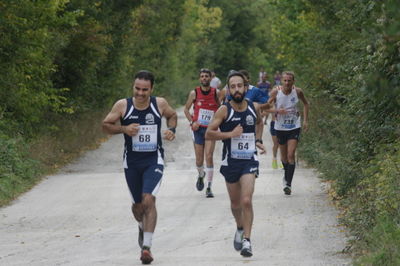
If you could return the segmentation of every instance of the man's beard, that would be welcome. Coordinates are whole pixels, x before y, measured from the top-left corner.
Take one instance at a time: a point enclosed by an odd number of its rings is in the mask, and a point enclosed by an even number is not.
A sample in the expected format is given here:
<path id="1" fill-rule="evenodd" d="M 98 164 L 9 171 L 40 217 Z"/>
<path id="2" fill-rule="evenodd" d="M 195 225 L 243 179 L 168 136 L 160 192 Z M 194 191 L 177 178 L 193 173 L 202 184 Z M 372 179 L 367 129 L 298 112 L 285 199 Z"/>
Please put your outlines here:
<path id="1" fill-rule="evenodd" d="M 200 84 L 204 87 L 209 87 L 210 86 L 210 82 L 209 81 L 200 82 L 202 83 Z"/>
<path id="2" fill-rule="evenodd" d="M 241 103 L 244 99 L 244 94 L 241 94 L 238 92 L 234 94 L 232 98 L 234 102 L 239 103 Z M 237 93 L 239 96 L 240 94 L 240 98 L 236 98 Z"/>

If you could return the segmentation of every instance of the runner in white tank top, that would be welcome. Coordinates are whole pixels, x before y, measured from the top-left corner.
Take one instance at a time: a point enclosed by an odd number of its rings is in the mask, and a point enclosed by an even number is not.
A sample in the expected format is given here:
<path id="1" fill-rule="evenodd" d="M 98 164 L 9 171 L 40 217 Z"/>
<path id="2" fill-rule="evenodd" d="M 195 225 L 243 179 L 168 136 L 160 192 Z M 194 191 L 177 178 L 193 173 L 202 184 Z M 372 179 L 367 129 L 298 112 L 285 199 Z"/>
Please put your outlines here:
<path id="1" fill-rule="evenodd" d="M 297 92 L 295 87 L 293 87 L 288 95 L 285 94 L 282 89 L 279 89 L 276 97 L 276 101 L 275 105 L 277 110 L 283 109 L 287 112 L 285 114 L 281 114 L 277 113 L 276 115 L 275 130 L 280 130 L 287 131 L 299 128 L 301 127 L 301 122 L 300 115 L 297 108 L 297 104 L 299 100 L 298 97 Z"/>
<path id="2" fill-rule="evenodd" d="M 283 164 L 285 170 L 284 179 L 283 177 L 284 192 L 287 196 L 291 194 L 292 181 L 295 168 L 295 153 L 300 136 L 301 120 L 300 114 L 297 108 L 297 105 L 300 99 L 304 104 L 303 113 L 303 130 L 307 132 L 308 126 L 308 120 L 309 104 L 305 97 L 302 89 L 294 86 L 294 73 L 287 71 L 282 73 L 282 86 L 277 87 L 271 91 L 269 103 L 275 103 L 276 109 L 275 113 L 276 121 L 274 126 L 280 147 L 282 164 Z"/>

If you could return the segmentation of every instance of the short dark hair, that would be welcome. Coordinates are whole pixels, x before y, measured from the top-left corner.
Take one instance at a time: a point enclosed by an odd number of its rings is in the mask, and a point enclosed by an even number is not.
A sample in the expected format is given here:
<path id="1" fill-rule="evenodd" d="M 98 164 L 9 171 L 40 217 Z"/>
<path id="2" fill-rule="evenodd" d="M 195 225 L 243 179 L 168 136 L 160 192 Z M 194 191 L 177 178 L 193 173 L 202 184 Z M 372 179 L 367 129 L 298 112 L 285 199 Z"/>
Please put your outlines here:
<path id="1" fill-rule="evenodd" d="M 248 80 L 250 80 L 250 75 L 248 71 L 244 69 L 238 71 L 243 74 L 246 78 Z"/>
<path id="2" fill-rule="evenodd" d="M 230 78 L 232 78 L 234 76 L 238 76 L 242 78 L 245 86 L 248 86 L 248 82 L 244 74 L 238 71 L 233 71 L 235 70 L 231 71 L 230 71 L 226 81 L 226 84 L 228 84 L 228 88 L 229 88 L 229 84 Z"/>
<path id="3" fill-rule="evenodd" d="M 152 72 L 145 70 L 141 70 L 135 74 L 134 79 L 134 80 L 139 79 L 146 80 L 150 81 L 152 89 L 154 84 L 155 79 L 154 74 Z"/>
<path id="4" fill-rule="evenodd" d="M 206 68 L 202 68 L 201 70 L 200 68 L 199 75 L 201 75 L 201 73 L 205 73 L 209 74 L 210 78 L 212 75 L 211 70 L 210 70 Z"/>

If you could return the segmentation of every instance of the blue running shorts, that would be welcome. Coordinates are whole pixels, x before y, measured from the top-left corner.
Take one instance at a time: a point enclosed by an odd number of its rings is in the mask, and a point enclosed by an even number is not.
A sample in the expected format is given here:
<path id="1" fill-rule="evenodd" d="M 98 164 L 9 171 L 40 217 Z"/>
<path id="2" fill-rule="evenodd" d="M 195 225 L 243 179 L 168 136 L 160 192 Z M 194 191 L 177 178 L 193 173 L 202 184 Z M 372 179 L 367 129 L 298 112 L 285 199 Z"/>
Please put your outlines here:
<path id="1" fill-rule="evenodd" d="M 193 133 L 193 140 L 195 144 L 204 145 L 205 143 L 205 135 L 207 128 L 208 127 L 198 127 L 200 128 L 196 131 L 192 131 Z"/>
<path id="2" fill-rule="evenodd" d="M 160 187 L 164 168 L 164 166 L 159 164 L 151 164 L 153 165 L 139 166 L 128 166 L 128 168 L 125 168 L 125 176 L 127 183 L 129 189 L 132 197 L 133 203 L 140 203 L 142 200 L 142 194 L 145 193 L 151 194 L 154 196 L 156 196 Z"/>
<path id="3" fill-rule="evenodd" d="M 238 182 L 242 175 L 249 174 L 249 173 L 253 174 L 258 175 L 259 163 L 258 161 L 250 160 L 243 160 L 243 162 L 237 162 L 240 160 L 236 160 L 235 162 L 228 166 L 221 166 L 220 171 L 220 172 L 224 177 L 226 182 L 230 183 L 234 183 Z"/>

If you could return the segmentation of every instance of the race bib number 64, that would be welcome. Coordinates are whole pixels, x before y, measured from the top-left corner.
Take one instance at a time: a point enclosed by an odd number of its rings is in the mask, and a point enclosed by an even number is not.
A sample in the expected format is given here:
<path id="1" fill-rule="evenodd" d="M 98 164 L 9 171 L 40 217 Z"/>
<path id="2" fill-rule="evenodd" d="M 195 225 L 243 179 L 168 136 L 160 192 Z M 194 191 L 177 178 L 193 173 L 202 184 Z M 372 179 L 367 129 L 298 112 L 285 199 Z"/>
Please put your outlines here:
<path id="1" fill-rule="evenodd" d="M 237 137 L 231 139 L 231 157 L 235 159 L 251 159 L 254 154 L 256 150 L 255 143 L 255 137 L 254 133 L 243 133 L 241 136 Z"/>

